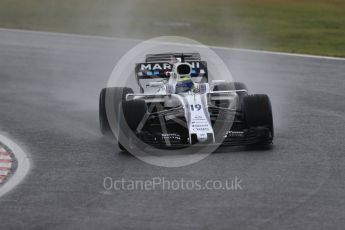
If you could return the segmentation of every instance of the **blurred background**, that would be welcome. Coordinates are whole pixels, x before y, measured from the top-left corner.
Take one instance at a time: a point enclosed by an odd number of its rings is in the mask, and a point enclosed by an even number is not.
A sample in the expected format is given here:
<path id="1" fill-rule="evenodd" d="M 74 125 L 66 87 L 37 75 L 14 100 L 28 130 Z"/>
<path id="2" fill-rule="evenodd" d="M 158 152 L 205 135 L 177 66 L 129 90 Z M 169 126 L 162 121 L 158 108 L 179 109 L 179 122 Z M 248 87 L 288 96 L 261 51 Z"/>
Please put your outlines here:
<path id="1" fill-rule="evenodd" d="M 345 0 L 339 0 L 59 0 L 0 0 L 0 27 L 81 34 L 144 39 L 160 36 L 171 35 L 185 36 L 209 45 L 215 45 L 242 48 L 336 56 L 345 56 Z"/>

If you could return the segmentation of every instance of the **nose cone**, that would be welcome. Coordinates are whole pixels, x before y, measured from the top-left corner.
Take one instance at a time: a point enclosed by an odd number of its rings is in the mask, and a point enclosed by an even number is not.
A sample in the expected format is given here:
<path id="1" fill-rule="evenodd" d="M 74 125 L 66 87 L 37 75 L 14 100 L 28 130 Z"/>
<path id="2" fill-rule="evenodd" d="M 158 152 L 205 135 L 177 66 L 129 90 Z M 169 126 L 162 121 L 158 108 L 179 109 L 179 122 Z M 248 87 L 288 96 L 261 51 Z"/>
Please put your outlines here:
<path id="1" fill-rule="evenodd" d="M 214 137 L 212 133 L 197 133 L 197 139 L 199 143 L 203 143 L 205 142 L 210 143 L 214 143 Z"/>
<path id="2" fill-rule="evenodd" d="M 205 142 L 208 140 L 208 137 L 206 133 L 201 133 L 197 134 L 197 136 L 198 142 L 202 142 L 200 143 Z"/>

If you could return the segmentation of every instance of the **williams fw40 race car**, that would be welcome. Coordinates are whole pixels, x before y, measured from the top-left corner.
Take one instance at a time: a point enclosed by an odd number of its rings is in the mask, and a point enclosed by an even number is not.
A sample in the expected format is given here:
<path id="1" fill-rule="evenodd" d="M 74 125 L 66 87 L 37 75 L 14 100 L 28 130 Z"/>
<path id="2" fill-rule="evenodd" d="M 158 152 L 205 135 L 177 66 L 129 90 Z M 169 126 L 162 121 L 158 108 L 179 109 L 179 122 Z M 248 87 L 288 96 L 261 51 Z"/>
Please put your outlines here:
<path id="1" fill-rule="evenodd" d="M 166 53 L 162 54 L 148 54 L 144 63 L 137 63 L 135 67 L 136 79 L 141 93 L 136 93 L 129 87 L 111 87 L 102 89 L 99 101 L 99 117 L 101 132 L 105 134 L 115 134 L 120 148 L 126 150 L 139 143 L 159 148 L 172 148 L 187 147 L 193 145 L 220 145 L 225 146 L 248 145 L 270 145 L 273 140 L 274 134 L 271 104 L 268 96 L 264 94 L 249 95 L 245 83 L 220 80 L 209 81 L 208 76 L 207 63 L 201 60 L 200 53 Z"/>

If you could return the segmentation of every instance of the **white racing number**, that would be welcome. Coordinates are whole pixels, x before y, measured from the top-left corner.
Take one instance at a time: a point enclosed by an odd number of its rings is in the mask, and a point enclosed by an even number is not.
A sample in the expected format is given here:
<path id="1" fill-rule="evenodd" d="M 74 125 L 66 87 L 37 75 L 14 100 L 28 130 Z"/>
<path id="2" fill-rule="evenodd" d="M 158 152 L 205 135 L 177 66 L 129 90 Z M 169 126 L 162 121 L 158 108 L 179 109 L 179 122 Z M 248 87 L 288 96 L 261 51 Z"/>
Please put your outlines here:
<path id="1" fill-rule="evenodd" d="M 200 111 L 202 107 L 201 104 L 194 104 L 190 105 L 192 111 Z"/>
<path id="2" fill-rule="evenodd" d="M 208 134 L 213 134 L 213 129 L 209 120 L 209 115 L 207 110 L 205 110 L 204 106 L 205 106 L 202 102 L 202 98 L 200 98 L 206 96 L 204 95 L 200 95 L 196 94 L 198 95 L 190 95 L 186 96 L 189 105 L 188 105 L 190 109 L 189 112 L 189 123 L 188 121 L 190 135 L 192 134 L 196 134 L 197 136 L 198 141 L 203 142 L 207 140 L 208 138 Z"/>

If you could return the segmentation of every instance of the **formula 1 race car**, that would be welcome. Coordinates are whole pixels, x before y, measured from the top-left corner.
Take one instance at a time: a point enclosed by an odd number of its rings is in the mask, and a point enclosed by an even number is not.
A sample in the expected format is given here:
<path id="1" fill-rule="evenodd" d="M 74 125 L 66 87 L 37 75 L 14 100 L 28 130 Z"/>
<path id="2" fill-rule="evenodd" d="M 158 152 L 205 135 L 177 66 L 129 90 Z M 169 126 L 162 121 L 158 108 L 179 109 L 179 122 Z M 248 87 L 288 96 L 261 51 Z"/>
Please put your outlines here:
<path id="1" fill-rule="evenodd" d="M 209 82 L 208 75 L 207 63 L 202 61 L 199 53 L 165 53 L 146 55 L 145 63 L 137 63 L 135 67 L 136 79 L 140 89 L 140 93 L 134 93 L 132 89 L 127 87 L 111 87 L 102 89 L 99 101 L 99 117 L 101 132 L 105 134 L 112 133 L 116 130 L 116 135 L 119 146 L 122 150 L 127 150 L 138 140 L 148 145 L 159 148 L 175 148 L 196 145 L 209 145 L 213 144 L 230 146 L 243 145 L 271 145 L 274 135 L 272 111 L 269 96 L 262 94 L 249 95 L 245 83 L 219 80 Z"/>

